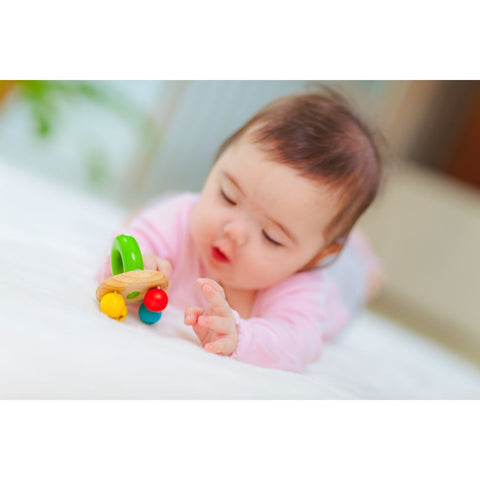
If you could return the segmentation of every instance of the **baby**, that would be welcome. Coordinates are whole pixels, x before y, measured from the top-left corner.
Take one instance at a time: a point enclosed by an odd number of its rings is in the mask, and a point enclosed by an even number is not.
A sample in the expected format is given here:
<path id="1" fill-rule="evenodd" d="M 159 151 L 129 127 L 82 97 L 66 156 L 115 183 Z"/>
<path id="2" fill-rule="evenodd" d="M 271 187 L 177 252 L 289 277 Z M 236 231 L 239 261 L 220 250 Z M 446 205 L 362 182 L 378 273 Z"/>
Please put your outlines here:
<path id="1" fill-rule="evenodd" d="M 133 218 L 122 232 L 135 236 L 143 253 L 145 269 L 157 269 L 169 276 L 169 297 L 171 304 L 184 309 L 184 324 L 191 326 L 205 350 L 260 366 L 299 371 L 319 356 L 324 341 L 334 336 L 369 296 L 380 271 L 376 261 L 354 225 L 376 196 L 382 175 L 381 161 L 371 133 L 338 94 L 330 92 L 324 94 L 299 94 L 280 98 L 267 105 L 221 145 L 214 165 L 200 194 L 182 193 L 156 199 Z M 108 258 L 100 275 L 104 279 L 112 274 Z"/>

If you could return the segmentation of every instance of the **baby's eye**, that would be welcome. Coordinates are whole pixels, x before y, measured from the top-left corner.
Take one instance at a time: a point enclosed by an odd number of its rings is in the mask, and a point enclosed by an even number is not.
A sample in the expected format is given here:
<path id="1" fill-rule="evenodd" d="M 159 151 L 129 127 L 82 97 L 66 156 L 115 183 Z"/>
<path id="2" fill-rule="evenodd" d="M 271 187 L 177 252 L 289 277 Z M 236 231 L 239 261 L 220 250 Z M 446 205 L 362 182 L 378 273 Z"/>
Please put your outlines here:
<path id="1" fill-rule="evenodd" d="M 262 232 L 264 236 L 268 241 L 274 245 L 278 246 L 282 246 L 282 244 L 273 239 L 264 231 L 262 231 Z"/>
<path id="2" fill-rule="evenodd" d="M 226 195 L 222 189 L 220 191 L 223 198 L 225 200 L 230 204 L 232 205 L 236 205 L 236 203 Z"/>

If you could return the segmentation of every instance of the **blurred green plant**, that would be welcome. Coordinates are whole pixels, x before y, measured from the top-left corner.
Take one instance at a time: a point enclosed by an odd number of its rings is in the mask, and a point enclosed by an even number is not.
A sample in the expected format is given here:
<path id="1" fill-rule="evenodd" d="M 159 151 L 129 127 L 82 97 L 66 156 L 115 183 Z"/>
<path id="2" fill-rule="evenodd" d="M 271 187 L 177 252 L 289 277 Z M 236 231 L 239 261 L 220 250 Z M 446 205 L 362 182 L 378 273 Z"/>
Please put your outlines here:
<path id="1" fill-rule="evenodd" d="M 143 114 L 133 105 L 122 97 L 110 94 L 96 83 L 85 81 L 58 81 L 36 80 L 18 80 L 10 83 L 12 93 L 23 99 L 29 108 L 36 126 L 36 132 L 40 137 L 45 138 L 53 131 L 55 122 L 57 118 L 59 109 L 59 102 L 66 100 L 74 100 L 82 98 L 90 101 L 95 104 L 106 108 L 117 114 L 126 120 L 137 124 L 142 123 Z"/>
<path id="2" fill-rule="evenodd" d="M 57 124 L 65 119 L 65 104 L 69 102 L 73 106 L 71 114 L 75 116 L 75 109 L 78 105 L 78 101 L 86 100 L 94 106 L 111 112 L 128 124 L 136 139 L 137 147 L 132 155 L 135 163 L 134 175 L 128 172 L 127 181 L 135 182 L 135 175 L 139 175 L 140 166 L 150 164 L 155 156 L 161 142 L 162 136 L 153 113 L 144 111 L 126 96 L 111 88 L 112 82 L 92 81 L 24 80 L 0 80 L 0 114 L 3 105 L 10 101 L 23 103 L 30 113 L 34 123 L 35 135 L 43 140 L 51 140 Z M 92 189 L 101 190 L 112 177 L 111 167 L 108 156 L 100 144 L 93 139 L 89 139 L 84 146 L 84 165 L 87 182 Z"/>
<path id="3" fill-rule="evenodd" d="M 14 81 L 0 81 L 0 103 L 10 96 L 15 96 L 23 100 L 31 111 L 39 136 L 46 137 L 51 133 L 58 113 L 59 102 L 66 100 L 73 101 L 82 98 L 90 101 L 95 104 L 108 109 L 128 121 L 140 126 L 144 122 L 143 114 L 138 108 L 121 96 L 108 93 L 106 89 L 101 87 L 99 82 L 81 81 L 58 81 L 36 80 L 16 80 Z"/>

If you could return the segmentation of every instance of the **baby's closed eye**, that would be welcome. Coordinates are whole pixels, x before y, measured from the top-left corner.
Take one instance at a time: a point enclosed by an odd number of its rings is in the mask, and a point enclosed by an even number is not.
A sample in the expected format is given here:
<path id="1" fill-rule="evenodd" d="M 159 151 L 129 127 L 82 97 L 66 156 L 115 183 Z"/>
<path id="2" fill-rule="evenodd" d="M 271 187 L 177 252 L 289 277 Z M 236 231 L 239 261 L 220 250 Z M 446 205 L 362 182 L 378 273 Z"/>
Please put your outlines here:
<path id="1" fill-rule="evenodd" d="M 262 231 L 263 235 L 268 242 L 276 246 L 282 246 L 283 244 L 275 240 L 267 234 L 265 230 Z"/>

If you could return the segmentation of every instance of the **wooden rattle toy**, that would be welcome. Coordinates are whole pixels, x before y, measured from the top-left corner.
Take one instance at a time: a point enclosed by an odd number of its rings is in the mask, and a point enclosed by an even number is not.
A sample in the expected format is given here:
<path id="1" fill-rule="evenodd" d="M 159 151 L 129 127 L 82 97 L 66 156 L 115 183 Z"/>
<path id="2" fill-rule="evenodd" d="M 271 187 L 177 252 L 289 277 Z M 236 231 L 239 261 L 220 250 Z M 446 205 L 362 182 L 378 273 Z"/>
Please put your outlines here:
<path id="1" fill-rule="evenodd" d="M 96 297 L 100 304 L 100 308 L 103 313 L 119 321 L 123 321 L 127 315 L 127 304 L 141 303 L 139 310 L 139 317 L 142 322 L 150 325 L 155 323 L 161 318 L 162 312 L 168 304 L 168 297 L 165 290 L 169 287 L 167 278 L 163 273 L 153 270 L 144 270 L 142 257 L 139 246 L 134 237 L 126 235 L 119 235 L 114 240 L 111 251 L 111 264 L 113 276 L 107 279 L 99 285 L 96 291 Z"/>

